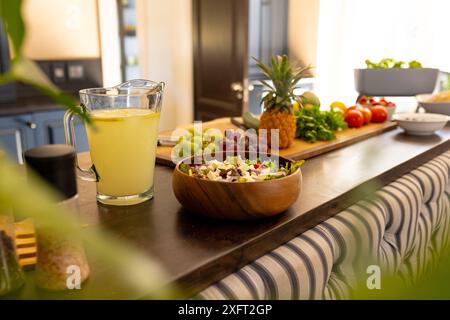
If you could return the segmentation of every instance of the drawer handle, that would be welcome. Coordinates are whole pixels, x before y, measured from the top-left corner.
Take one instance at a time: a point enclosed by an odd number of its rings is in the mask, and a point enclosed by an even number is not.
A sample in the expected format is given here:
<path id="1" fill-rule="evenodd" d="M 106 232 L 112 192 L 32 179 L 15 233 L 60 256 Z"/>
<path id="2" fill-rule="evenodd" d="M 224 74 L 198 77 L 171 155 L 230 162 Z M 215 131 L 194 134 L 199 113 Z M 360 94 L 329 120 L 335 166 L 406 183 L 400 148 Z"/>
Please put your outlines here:
<path id="1" fill-rule="evenodd" d="M 23 119 L 16 119 L 17 122 L 28 127 L 33 130 L 37 128 L 37 124 L 35 122 L 22 120 Z"/>

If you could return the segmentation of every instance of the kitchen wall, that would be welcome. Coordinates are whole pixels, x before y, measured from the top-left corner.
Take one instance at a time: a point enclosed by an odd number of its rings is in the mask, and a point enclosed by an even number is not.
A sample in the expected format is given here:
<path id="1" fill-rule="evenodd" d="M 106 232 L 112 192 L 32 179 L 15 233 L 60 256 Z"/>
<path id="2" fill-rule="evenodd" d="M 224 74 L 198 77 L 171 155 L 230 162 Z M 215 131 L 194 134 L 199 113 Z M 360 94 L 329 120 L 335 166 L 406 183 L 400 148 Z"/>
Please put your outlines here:
<path id="1" fill-rule="evenodd" d="M 193 68 L 192 45 L 192 14 L 191 1 L 169 0 L 137 0 L 137 32 L 139 44 L 139 56 L 141 77 L 166 82 L 166 88 L 160 125 L 160 130 L 167 130 L 179 125 L 191 122 L 193 118 Z"/>
<path id="2" fill-rule="evenodd" d="M 98 0 L 99 23 L 101 51 L 102 55 L 102 66 L 103 84 L 106 88 L 120 84 L 122 79 L 121 68 L 121 50 L 120 45 L 118 13 L 117 2 L 114 0 Z"/>
<path id="3" fill-rule="evenodd" d="M 320 0 L 290 0 L 289 3 L 288 28 L 288 52 L 290 57 L 298 60 L 302 63 L 308 65 L 317 66 L 317 44 L 319 20 L 319 12 Z"/>
<path id="4" fill-rule="evenodd" d="M 155 0 L 137 0 L 138 33 L 140 50 L 140 68 L 142 77 L 166 82 L 167 86 L 161 121 L 161 130 L 169 129 L 181 124 L 185 124 L 193 119 L 193 86 L 191 1 L 167 0 L 163 1 Z M 319 0 L 290 0 L 289 7 L 289 27 L 288 44 L 290 56 L 307 64 L 316 65 L 318 20 L 319 12 Z"/>
<path id="5" fill-rule="evenodd" d="M 97 13 L 97 1 L 89 0 L 25 0 L 23 11 L 27 27 L 27 35 L 24 47 L 24 52 L 28 57 L 38 60 L 71 59 L 100 58 L 100 50 Z"/>
<path id="6" fill-rule="evenodd" d="M 121 80 L 120 58 L 120 46 L 118 24 L 117 2 L 112 0 L 24 0 L 23 12 L 27 28 L 27 34 L 23 52 L 32 59 L 39 60 L 60 60 L 81 59 L 102 58 L 103 83 L 106 87 L 119 84 Z"/>

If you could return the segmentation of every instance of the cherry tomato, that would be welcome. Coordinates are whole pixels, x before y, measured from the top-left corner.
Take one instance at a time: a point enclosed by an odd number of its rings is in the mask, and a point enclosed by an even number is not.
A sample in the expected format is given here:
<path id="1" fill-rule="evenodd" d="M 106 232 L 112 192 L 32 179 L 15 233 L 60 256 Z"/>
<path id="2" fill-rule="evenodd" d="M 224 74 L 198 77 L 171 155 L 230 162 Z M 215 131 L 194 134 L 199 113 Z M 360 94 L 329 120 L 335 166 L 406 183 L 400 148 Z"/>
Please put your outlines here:
<path id="1" fill-rule="evenodd" d="M 362 96 L 358 99 L 357 103 L 362 104 L 360 105 L 365 105 L 367 103 L 368 97 L 366 96 Z"/>
<path id="2" fill-rule="evenodd" d="M 364 125 L 368 124 L 368 122 L 369 124 L 372 118 L 372 113 L 370 109 L 368 108 L 363 108 L 360 110 L 359 111 L 363 114 L 364 118 Z"/>
<path id="3" fill-rule="evenodd" d="M 373 98 L 371 97 L 366 96 L 362 96 L 358 99 L 357 104 L 358 104 L 364 107 L 367 106 L 371 106 L 372 104 Z"/>
<path id="4" fill-rule="evenodd" d="M 382 106 L 376 106 L 371 108 L 372 116 L 371 122 L 376 123 L 381 123 L 386 121 L 388 117 L 388 113 L 386 109 Z"/>
<path id="5" fill-rule="evenodd" d="M 345 115 L 345 120 L 350 128 L 357 128 L 362 127 L 362 126 L 364 123 L 364 117 L 361 111 L 353 109 L 348 111 L 347 111 Z"/>

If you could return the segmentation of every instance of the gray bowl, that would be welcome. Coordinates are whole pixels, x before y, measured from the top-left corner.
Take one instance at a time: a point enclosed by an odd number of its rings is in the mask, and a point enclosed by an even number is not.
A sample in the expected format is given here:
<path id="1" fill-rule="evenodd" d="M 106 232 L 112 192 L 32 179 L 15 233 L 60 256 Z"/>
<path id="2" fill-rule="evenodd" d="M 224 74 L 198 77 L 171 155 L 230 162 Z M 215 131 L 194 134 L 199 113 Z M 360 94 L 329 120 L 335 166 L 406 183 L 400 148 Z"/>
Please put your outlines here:
<path id="1" fill-rule="evenodd" d="M 429 102 L 429 99 L 433 96 L 430 94 L 423 94 L 421 95 L 417 95 L 416 98 L 420 106 L 424 108 L 427 113 L 441 114 L 450 116 L 450 102 Z"/>
<path id="2" fill-rule="evenodd" d="M 427 68 L 422 68 L 418 69 L 354 69 L 355 87 L 357 92 L 362 95 L 375 96 L 413 96 L 424 93 L 430 93 L 434 91 L 437 81 L 439 73 L 439 69 Z"/>

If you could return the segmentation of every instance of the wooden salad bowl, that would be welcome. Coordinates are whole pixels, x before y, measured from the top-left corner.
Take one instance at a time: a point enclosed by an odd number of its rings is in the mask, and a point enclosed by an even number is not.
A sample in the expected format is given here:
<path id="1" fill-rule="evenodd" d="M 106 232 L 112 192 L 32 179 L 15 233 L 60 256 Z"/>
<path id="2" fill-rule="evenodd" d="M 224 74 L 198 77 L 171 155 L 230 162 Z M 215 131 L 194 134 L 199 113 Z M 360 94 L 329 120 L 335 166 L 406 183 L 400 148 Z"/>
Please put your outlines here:
<path id="1" fill-rule="evenodd" d="M 180 170 L 181 161 L 176 167 L 173 174 L 173 190 L 176 197 L 184 208 L 193 213 L 213 218 L 233 220 L 242 220 L 260 218 L 272 216 L 282 213 L 294 204 L 300 194 L 301 190 L 302 176 L 300 168 L 293 173 L 285 177 L 272 180 L 253 182 L 233 182 L 213 181 L 187 175 Z M 284 166 L 286 162 L 293 162 L 285 157 L 279 157 L 280 165 Z"/>

